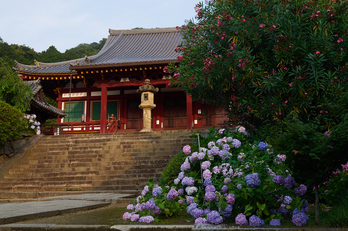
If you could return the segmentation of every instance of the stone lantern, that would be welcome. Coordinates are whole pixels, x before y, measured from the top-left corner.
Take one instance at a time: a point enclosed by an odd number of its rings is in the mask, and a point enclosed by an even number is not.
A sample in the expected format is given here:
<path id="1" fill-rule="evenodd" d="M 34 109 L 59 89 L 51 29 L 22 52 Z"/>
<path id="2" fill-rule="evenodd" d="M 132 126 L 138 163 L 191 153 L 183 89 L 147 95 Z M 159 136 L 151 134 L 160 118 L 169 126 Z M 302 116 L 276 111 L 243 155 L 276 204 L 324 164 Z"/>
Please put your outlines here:
<path id="1" fill-rule="evenodd" d="M 136 93 L 141 93 L 141 103 L 138 107 L 143 110 L 143 128 L 140 132 L 152 132 L 151 125 L 152 118 L 151 114 L 151 110 L 157 106 L 154 103 L 154 94 L 158 92 L 159 90 L 160 89 L 153 87 L 155 86 L 150 85 L 150 81 L 151 80 L 147 79 L 145 81 L 145 85 L 139 87 L 139 88 Z"/>

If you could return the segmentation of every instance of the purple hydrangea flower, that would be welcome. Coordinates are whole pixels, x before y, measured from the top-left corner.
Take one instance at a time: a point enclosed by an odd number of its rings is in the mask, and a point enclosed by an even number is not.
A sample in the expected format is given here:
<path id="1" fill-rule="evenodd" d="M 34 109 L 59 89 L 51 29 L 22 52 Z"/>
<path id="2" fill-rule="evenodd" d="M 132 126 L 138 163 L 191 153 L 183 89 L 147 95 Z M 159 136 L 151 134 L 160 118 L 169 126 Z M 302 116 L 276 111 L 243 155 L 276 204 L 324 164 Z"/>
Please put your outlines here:
<path id="1" fill-rule="evenodd" d="M 302 184 L 298 187 L 297 187 L 294 189 L 295 193 L 297 196 L 301 196 L 305 194 L 307 190 L 307 187 L 304 185 Z"/>
<path id="2" fill-rule="evenodd" d="M 214 145 L 215 147 L 215 142 L 211 141 L 208 143 L 208 148 L 211 149 Z"/>
<path id="3" fill-rule="evenodd" d="M 231 179 L 228 177 L 224 179 L 224 184 L 227 184 L 231 182 Z"/>
<path id="4" fill-rule="evenodd" d="M 155 187 L 157 188 L 153 188 L 152 193 L 152 194 L 154 197 L 158 197 L 162 192 L 162 188 L 160 187 Z"/>
<path id="5" fill-rule="evenodd" d="M 297 212 L 299 213 L 294 214 L 292 218 L 292 223 L 297 226 L 303 226 L 307 224 L 305 223 L 307 223 L 309 219 L 308 215 L 302 212 Z"/>
<path id="6" fill-rule="evenodd" d="M 203 174 L 203 178 L 205 179 L 209 177 L 210 179 L 212 175 L 212 174 L 209 169 L 205 169 L 207 170 L 204 170 Z"/>
<path id="7" fill-rule="evenodd" d="M 205 200 L 209 202 L 211 202 L 215 200 L 216 198 L 216 196 L 214 192 L 209 191 L 205 193 Z"/>
<path id="8" fill-rule="evenodd" d="M 235 219 L 235 221 L 236 225 L 243 226 L 247 226 L 248 224 L 248 222 L 245 215 L 242 213 L 241 213 L 237 215 Z"/>
<path id="9" fill-rule="evenodd" d="M 161 213 L 161 209 L 157 206 L 155 206 L 155 208 L 151 211 L 155 214 L 160 214 Z"/>
<path id="10" fill-rule="evenodd" d="M 232 146 L 237 149 L 241 146 L 241 142 L 237 139 L 232 139 Z"/>
<path id="11" fill-rule="evenodd" d="M 223 150 L 228 151 L 230 150 L 230 145 L 228 144 L 224 144 L 222 148 Z"/>
<path id="12" fill-rule="evenodd" d="M 295 183 L 294 179 L 289 175 L 289 176 L 284 179 L 284 187 L 288 189 L 291 189 Z"/>
<path id="13" fill-rule="evenodd" d="M 202 224 L 200 223 L 206 224 L 207 222 L 208 221 L 204 218 L 200 217 L 195 220 L 195 225 Z"/>
<path id="14" fill-rule="evenodd" d="M 156 205 L 155 206 L 154 198 L 152 198 L 145 203 L 145 208 L 148 210 L 153 210 L 154 209 Z"/>
<path id="15" fill-rule="evenodd" d="M 215 146 L 213 146 L 210 151 L 211 151 L 210 154 L 213 155 L 218 155 L 220 150 L 219 147 Z"/>
<path id="16" fill-rule="evenodd" d="M 146 223 L 150 223 L 154 222 L 154 218 L 151 216 L 144 216 L 140 218 L 139 221 L 139 222 Z"/>
<path id="17" fill-rule="evenodd" d="M 127 206 L 127 210 L 134 210 L 135 208 L 136 207 L 132 204 L 130 204 Z"/>
<path id="18" fill-rule="evenodd" d="M 211 162 L 209 161 L 205 161 L 203 162 L 202 162 L 201 166 L 202 170 L 206 170 L 207 169 L 211 166 Z"/>
<path id="19" fill-rule="evenodd" d="M 222 186 L 221 190 L 223 193 L 227 193 L 228 189 L 229 188 L 225 185 L 223 186 Z"/>
<path id="20" fill-rule="evenodd" d="M 219 174 L 221 170 L 218 166 L 214 166 L 212 170 L 214 174 Z"/>
<path id="21" fill-rule="evenodd" d="M 270 221 L 270 225 L 273 226 L 280 226 L 281 224 L 280 220 L 278 219 L 273 219 Z"/>
<path id="22" fill-rule="evenodd" d="M 268 147 L 268 145 L 267 144 L 263 142 L 259 142 L 258 146 L 259 150 L 264 151 L 266 151 Z"/>
<path id="23" fill-rule="evenodd" d="M 249 224 L 250 226 L 259 227 L 265 224 L 264 221 L 255 215 L 251 215 L 253 216 L 249 217 Z"/>
<path id="24" fill-rule="evenodd" d="M 282 176 L 280 175 L 275 176 L 273 178 L 273 182 L 277 183 L 278 184 L 283 184 L 284 182 L 284 180 Z"/>
<path id="25" fill-rule="evenodd" d="M 233 205 L 235 202 L 235 195 L 232 193 L 231 193 L 227 195 L 226 198 L 227 203 Z"/>
<path id="26" fill-rule="evenodd" d="M 241 190 L 242 189 L 242 185 L 240 184 L 238 184 L 237 187 L 238 190 Z"/>
<path id="27" fill-rule="evenodd" d="M 172 189 L 168 192 L 167 196 L 167 200 L 175 199 L 178 195 L 178 192 L 174 189 Z"/>
<path id="28" fill-rule="evenodd" d="M 199 153 L 196 152 L 192 153 L 192 154 L 189 158 L 191 162 L 193 162 L 197 160 L 198 158 L 198 154 Z"/>
<path id="29" fill-rule="evenodd" d="M 202 152 L 198 153 L 198 159 L 200 160 L 204 159 L 204 158 L 206 154 Z"/>
<path id="30" fill-rule="evenodd" d="M 187 145 L 183 147 L 183 152 L 187 155 L 189 155 L 191 153 L 191 149 L 190 145 Z"/>
<path id="31" fill-rule="evenodd" d="M 221 224 L 223 222 L 223 218 L 222 217 L 217 211 L 214 210 L 212 211 L 207 214 L 207 219 L 208 223 L 213 224 Z"/>
<path id="32" fill-rule="evenodd" d="M 207 185 L 209 186 L 206 186 L 205 191 L 208 192 L 215 192 L 216 190 L 215 186 L 211 185 Z"/>
<path id="33" fill-rule="evenodd" d="M 245 178 L 247 185 L 252 188 L 255 187 L 259 186 L 261 183 L 261 179 L 260 181 L 258 173 L 251 173 L 253 174 L 248 174 Z"/>
<path id="34" fill-rule="evenodd" d="M 194 203 L 194 197 L 190 196 L 187 196 L 186 198 L 186 202 L 190 204 Z"/>
<path id="35" fill-rule="evenodd" d="M 280 209 L 279 207 L 278 212 L 282 214 L 283 215 L 285 215 L 289 213 L 290 211 L 289 210 L 284 207 L 286 206 L 280 206 Z"/>
<path id="36" fill-rule="evenodd" d="M 190 214 L 194 217 L 197 218 L 204 216 L 204 210 L 197 208 L 196 208 L 192 210 Z"/>
<path id="37" fill-rule="evenodd" d="M 149 192 L 149 186 L 147 185 L 145 185 L 143 190 L 142 191 L 141 195 L 144 196 L 148 193 L 146 192 Z"/>
<path id="38" fill-rule="evenodd" d="M 291 204 L 292 200 L 293 199 L 289 196 L 285 196 L 283 200 L 283 202 L 286 206 L 287 205 Z"/>
<path id="39" fill-rule="evenodd" d="M 181 171 L 189 170 L 190 168 L 190 163 L 185 161 L 181 166 Z"/>
<path id="40" fill-rule="evenodd" d="M 191 177 L 184 177 L 181 184 L 183 185 L 192 186 L 194 185 L 194 179 Z"/>
<path id="41" fill-rule="evenodd" d="M 126 211 L 123 215 L 123 220 L 129 220 L 131 217 L 131 213 L 127 212 Z"/>
<path id="42" fill-rule="evenodd" d="M 204 186 L 212 185 L 211 177 L 209 177 L 205 179 L 204 182 Z"/>
<path id="43" fill-rule="evenodd" d="M 180 172 L 178 175 L 178 179 L 182 180 L 184 177 L 184 172 Z"/>
<path id="44" fill-rule="evenodd" d="M 134 222 L 134 221 L 138 221 L 139 219 L 139 214 L 132 214 L 130 218 L 130 220 Z"/>
<path id="45" fill-rule="evenodd" d="M 219 154 L 218 154 L 222 160 L 228 159 L 233 155 L 231 153 L 225 150 L 223 150 L 219 151 Z"/>
<path id="46" fill-rule="evenodd" d="M 216 142 L 217 144 L 221 146 L 222 144 L 222 139 L 218 139 Z"/>
<path id="47" fill-rule="evenodd" d="M 181 196 L 185 195 L 184 194 L 184 189 L 182 188 L 178 190 L 178 194 Z"/>
<path id="48" fill-rule="evenodd" d="M 232 212 L 233 208 L 231 204 L 228 204 L 225 208 L 223 212 L 222 212 L 224 217 L 226 217 L 226 218 L 231 216 L 232 214 Z"/>
<path id="49" fill-rule="evenodd" d="M 197 208 L 197 203 L 194 203 L 194 202 L 190 204 L 187 208 L 187 213 L 191 214 L 193 210 Z"/>

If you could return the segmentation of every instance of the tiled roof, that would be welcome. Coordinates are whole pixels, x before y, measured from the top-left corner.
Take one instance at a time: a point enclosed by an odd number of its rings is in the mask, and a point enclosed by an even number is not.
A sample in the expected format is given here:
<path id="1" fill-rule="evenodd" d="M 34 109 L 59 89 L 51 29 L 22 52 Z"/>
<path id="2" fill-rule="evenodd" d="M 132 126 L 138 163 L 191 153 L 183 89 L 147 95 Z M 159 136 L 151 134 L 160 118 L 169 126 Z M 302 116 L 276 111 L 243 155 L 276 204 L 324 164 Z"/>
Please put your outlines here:
<path id="1" fill-rule="evenodd" d="M 33 99 L 31 100 L 31 104 L 32 104 L 36 107 L 38 107 L 45 111 L 46 111 L 51 114 L 53 114 L 59 117 L 63 117 L 66 116 L 64 112 L 64 111 L 61 110 L 47 103 L 45 99 L 39 99 L 39 96 L 40 90 L 42 94 L 44 94 L 40 83 L 40 79 L 36 79 L 38 80 L 25 81 L 25 83 L 27 83 L 32 90 L 33 95 Z"/>
<path id="2" fill-rule="evenodd" d="M 36 62 L 36 65 L 25 65 L 17 63 L 14 69 L 19 72 L 37 74 L 70 74 L 76 72 L 73 70 L 69 70 L 69 66 L 74 66 L 70 69 L 77 69 L 95 67 L 102 65 L 113 65 L 117 66 L 127 64 L 148 63 L 159 62 L 167 63 L 176 61 L 178 55 L 175 51 L 175 48 L 181 43 L 182 39 L 181 33 L 175 28 L 158 28 L 154 29 L 119 30 L 109 30 L 110 34 L 104 46 L 98 54 L 89 57 L 55 63 L 42 63 Z"/>

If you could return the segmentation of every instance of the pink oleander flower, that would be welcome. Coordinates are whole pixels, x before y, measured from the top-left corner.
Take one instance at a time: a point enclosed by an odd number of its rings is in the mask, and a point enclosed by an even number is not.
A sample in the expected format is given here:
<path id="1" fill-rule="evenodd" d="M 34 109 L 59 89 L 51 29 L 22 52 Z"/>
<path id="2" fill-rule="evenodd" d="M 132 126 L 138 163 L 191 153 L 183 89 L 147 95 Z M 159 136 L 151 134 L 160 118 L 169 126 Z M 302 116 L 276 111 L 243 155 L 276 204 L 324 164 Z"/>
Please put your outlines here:
<path id="1" fill-rule="evenodd" d="M 260 27 L 261 28 L 265 27 L 265 24 L 260 24 L 259 28 Z"/>
<path id="2" fill-rule="evenodd" d="M 337 43 L 339 43 L 343 42 L 343 39 L 341 38 L 340 37 L 337 41 Z"/>

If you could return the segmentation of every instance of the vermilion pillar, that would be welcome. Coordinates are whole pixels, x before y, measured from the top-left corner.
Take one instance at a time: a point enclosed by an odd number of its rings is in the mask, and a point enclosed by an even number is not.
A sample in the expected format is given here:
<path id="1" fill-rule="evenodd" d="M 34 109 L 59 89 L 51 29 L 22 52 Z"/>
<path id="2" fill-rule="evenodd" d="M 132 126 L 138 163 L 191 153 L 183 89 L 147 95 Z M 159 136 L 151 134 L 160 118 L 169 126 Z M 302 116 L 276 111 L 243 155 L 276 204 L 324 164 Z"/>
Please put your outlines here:
<path id="1" fill-rule="evenodd" d="M 101 103 L 100 120 L 100 133 L 106 133 L 106 127 L 107 123 L 106 119 L 107 115 L 107 88 L 105 84 L 102 84 L 100 85 L 101 89 Z"/>
<path id="2" fill-rule="evenodd" d="M 192 96 L 188 94 L 186 94 L 186 98 L 187 114 L 187 129 L 192 129 L 193 116 L 192 115 Z"/>

